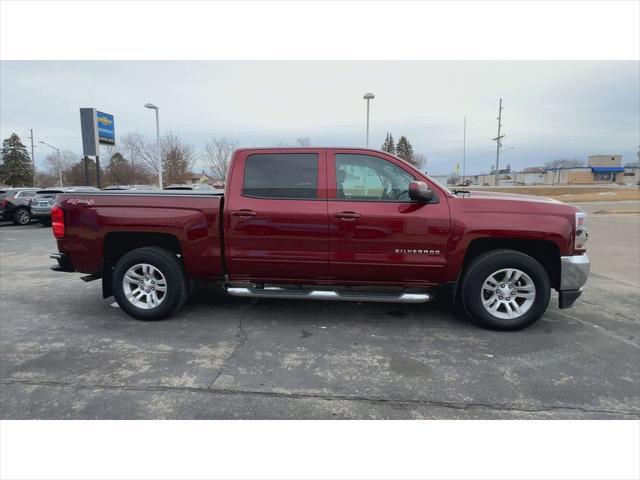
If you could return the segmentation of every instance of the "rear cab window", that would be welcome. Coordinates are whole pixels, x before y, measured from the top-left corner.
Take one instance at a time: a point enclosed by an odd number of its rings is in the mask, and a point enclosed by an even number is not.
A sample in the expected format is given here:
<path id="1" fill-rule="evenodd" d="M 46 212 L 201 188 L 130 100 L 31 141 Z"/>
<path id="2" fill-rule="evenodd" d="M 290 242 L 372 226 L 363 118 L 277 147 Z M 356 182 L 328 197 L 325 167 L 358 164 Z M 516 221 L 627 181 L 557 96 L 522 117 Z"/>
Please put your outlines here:
<path id="1" fill-rule="evenodd" d="M 315 153 L 261 153 L 249 155 L 245 161 L 242 195 L 247 197 L 282 199 L 318 199 L 318 187 L 319 155 Z"/>

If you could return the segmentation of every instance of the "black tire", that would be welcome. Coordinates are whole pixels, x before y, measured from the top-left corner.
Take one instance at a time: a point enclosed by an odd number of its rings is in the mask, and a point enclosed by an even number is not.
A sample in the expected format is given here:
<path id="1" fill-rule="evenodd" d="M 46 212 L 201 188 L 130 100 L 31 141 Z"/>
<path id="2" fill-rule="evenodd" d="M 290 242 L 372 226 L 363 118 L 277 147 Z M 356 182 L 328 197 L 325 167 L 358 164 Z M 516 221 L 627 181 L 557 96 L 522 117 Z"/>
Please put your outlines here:
<path id="1" fill-rule="evenodd" d="M 47 219 L 44 218 L 40 219 L 39 220 L 40 224 L 46 227 L 51 227 L 52 223 L 51 219 Z"/>
<path id="2" fill-rule="evenodd" d="M 143 247 L 131 251 L 124 255 L 117 263 L 113 272 L 112 285 L 114 296 L 119 306 L 130 315 L 141 320 L 153 321 L 165 319 L 175 313 L 185 302 L 188 292 L 187 279 L 182 265 L 174 253 L 164 248 L 156 247 Z M 124 291 L 123 280 L 126 273 L 132 266 L 142 263 L 149 264 L 161 271 L 166 280 L 167 288 L 163 301 L 156 307 L 149 309 L 138 308 L 127 299 Z"/>
<path id="3" fill-rule="evenodd" d="M 486 252 L 473 259 L 465 270 L 463 276 L 461 294 L 462 304 L 465 312 L 472 322 L 476 325 L 484 328 L 496 330 L 518 330 L 529 326 L 538 320 L 546 311 L 550 298 L 550 281 L 547 273 L 543 266 L 535 259 L 519 251 L 503 249 Z M 482 301 L 482 288 L 486 279 L 495 272 L 509 268 L 518 269 L 530 277 L 535 287 L 535 297 L 531 306 L 527 312 L 516 318 L 503 319 L 493 315 L 484 308 Z"/>
<path id="4" fill-rule="evenodd" d="M 29 209 L 21 207 L 15 210 L 13 214 L 12 220 L 15 225 L 20 225 L 24 226 L 29 224 L 31 220 L 31 215 Z"/>

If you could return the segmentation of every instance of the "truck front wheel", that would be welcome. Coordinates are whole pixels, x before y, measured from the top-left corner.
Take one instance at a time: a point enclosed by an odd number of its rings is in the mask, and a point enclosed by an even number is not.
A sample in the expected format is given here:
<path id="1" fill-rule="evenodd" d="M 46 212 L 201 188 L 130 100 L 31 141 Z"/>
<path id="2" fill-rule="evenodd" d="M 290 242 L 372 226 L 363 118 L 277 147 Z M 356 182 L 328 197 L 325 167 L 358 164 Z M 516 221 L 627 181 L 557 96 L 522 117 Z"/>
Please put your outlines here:
<path id="1" fill-rule="evenodd" d="M 182 266 L 175 254 L 166 249 L 157 247 L 143 247 L 131 251 L 126 254 L 117 262 L 113 274 L 113 288 L 114 296 L 119 306 L 130 315 L 141 320 L 161 320 L 171 315 L 181 307 L 186 299 L 187 293 L 187 280 Z"/>
<path id="2" fill-rule="evenodd" d="M 521 252 L 502 249 L 484 253 L 473 259 L 465 271 L 462 282 L 462 303 L 465 311 L 473 323 L 484 328 L 503 330 L 517 330 L 531 325 L 541 317 L 547 308 L 550 297 L 550 282 L 547 272 L 537 260 Z"/>

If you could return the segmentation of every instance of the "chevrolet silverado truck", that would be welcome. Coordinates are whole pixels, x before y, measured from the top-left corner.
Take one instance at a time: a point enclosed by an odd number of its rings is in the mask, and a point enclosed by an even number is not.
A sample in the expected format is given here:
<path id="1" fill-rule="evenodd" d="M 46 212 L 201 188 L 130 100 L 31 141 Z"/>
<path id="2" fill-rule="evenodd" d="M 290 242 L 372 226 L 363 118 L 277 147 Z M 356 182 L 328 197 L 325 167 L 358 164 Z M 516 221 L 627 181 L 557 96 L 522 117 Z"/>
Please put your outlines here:
<path id="1" fill-rule="evenodd" d="M 473 323 L 488 329 L 516 330 L 532 324 L 546 311 L 552 288 L 559 292 L 559 308 L 568 308 L 581 294 L 590 268 L 585 246 L 588 237 L 586 215 L 578 208 L 550 199 L 509 194 L 448 190 L 402 159 L 382 151 L 357 148 L 239 148 L 232 156 L 225 191 L 124 191 L 59 194 L 50 216 L 59 251 L 50 254 L 58 262 L 54 270 L 87 273 L 85 280 L 102 279 L 103 297 L 114 296 L 120 308 L 137 319 L 158 320 L 176 313 L 196 284 L 218 281 L 229 295 L 244 297 L 420 303 L 429 301 L 437 290 L 451 292 L 454 300 Z"/>

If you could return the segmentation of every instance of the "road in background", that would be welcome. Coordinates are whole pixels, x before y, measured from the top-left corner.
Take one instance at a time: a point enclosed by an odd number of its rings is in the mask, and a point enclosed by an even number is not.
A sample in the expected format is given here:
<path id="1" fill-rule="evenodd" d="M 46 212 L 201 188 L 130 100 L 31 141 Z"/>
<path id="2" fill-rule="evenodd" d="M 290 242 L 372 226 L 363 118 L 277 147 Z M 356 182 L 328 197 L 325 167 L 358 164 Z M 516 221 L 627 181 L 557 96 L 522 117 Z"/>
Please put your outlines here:
<path id="1" fill-rule="evenodd" d="M 588 220 L 590 232 L 588 248 L 592 271 L 612 279 L 640 288 L 640 213 L 611 214 L 595 213 L 597 212 L 626 210 L 640 212 L 640 202 L 634 201 L 623 201 L 621 202 L 595 202 L 578 204 L 589 216 Z"/>

